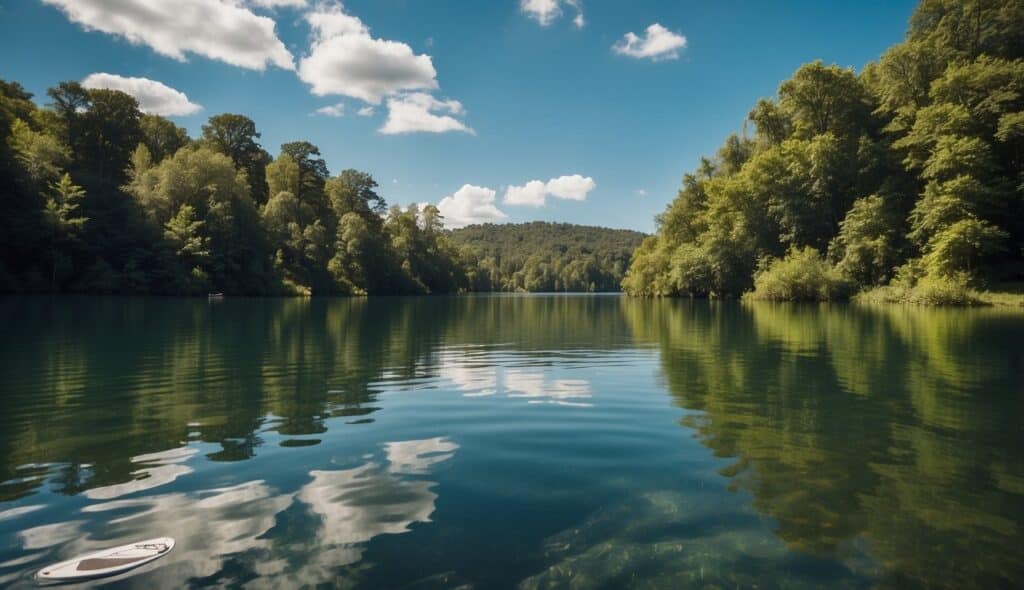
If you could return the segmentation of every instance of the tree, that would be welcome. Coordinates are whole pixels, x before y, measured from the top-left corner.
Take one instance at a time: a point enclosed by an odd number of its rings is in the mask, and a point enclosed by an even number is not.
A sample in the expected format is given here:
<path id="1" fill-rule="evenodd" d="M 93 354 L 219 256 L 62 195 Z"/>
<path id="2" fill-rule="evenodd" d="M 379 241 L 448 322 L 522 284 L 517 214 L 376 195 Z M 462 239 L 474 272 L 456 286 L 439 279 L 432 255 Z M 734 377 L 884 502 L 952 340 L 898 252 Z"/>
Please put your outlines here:
<path id="1" fill-rule="evenodd" d="M 70 161 L 70 150 L 55 137 L 47 133 L 34 131 L 26 122 L 16 118 L 11 127 L 10 143 L 15 153 L 15 157 L 27 175 L 31 185 L 35 188 L 49 186 L 61 176 L 62 171 Z"/>
<path id="2" fill-rule="evenodd" d="M 283 192 L 287 192 L 294 196 L 298 196 L 300 185 L 300 170 L 298 165 L 292 157 L 287 154 L 282 153 L 278 158 L 271 162 L 266 169 L 266 179 L 269 192 L 272 196 Z"/>
<path id="3" fill-rule="evenodd" d="M 70 147 L 80 171 L 93 182 L 99 182 L 115 187 L 124 182 L 130 156 L 142 138 L 140 119 L 141 115 L 135 98 L 123 92 L 104 89 L 84 89 L 76 83 L 62 83 L 52 95 L 58 107 L 58 112 L 68 133 L 66 144 Z"/>
<path id="4" fill-rule="evenodd" d="M 790 136 L 792 132 L 792 122 L 789 116 L 774 101 L 761 98 L 748 115 L 749 120 L 755 124 L 758 137 L 770 144 L 778 144 Z"/>
<path id="5" fill-rule="evenodd" d="M 838 271 L 859 285 L 868 286 L 883 284 L 891 278 L 893 270 L 900 261 L 899 239 L 901 227 L 897 214 L 881 195 L 871 195 L 857 200 L 853 205 L 840 225 L 840 230 L 829 246 L 829 258 L 834 262 Z"/>
<path id="6" fill-rule="evenodd" d="M 771 275 L 757 261 L 779 258 L 788 249 L 793 259 L 810 263 L 805 247 L 828 252 L 835 269 L 864 289 L 888 282 L 909 301 L 964 301 L 967 281 L 983 277 L 1022 278 L 1020 258 L 1024 250 L 1024 43 L 1024 3 L 980 0 L 922 0 L 913 16 L 906 41 L 890 48 L 877 63 L 869 64 L 861 74 L 817 61 L 802 66 L 779 87 L 777 100 L 761 99 L 748 114 L 757 132 L 750 148 L 732 136 L 714 158 L 703 158 L 696 172 L 684 176 L 683 189 L 658 220 L 658 234 L 637 250 L 623 285 L 628 292 L 644 295 L 714 295 L 749 288 L 755 267 L 762 277 L 786 275 L 798 281 L 822 281 L 823 273 L 796 273 L 797 265 L 781 263 Z M 814 285 L 793 285 L 791 289 L 759 289 L 779 297 L 806 296 Z"/>
<path id="7" fill-rule="evenodd" d="M 306 141 L 299 141 L 282 144 L 281 153 L 290 157 L 299 167 L 299 189 L 296 194 L 299 198 L 310 202 L 319 198 L 323 191 L 326 180 L 329 176 L 329 172 L 326 163 L 320 156 L 320 152 L 318 147 Z"/>
<path id="8" fill-rule="evenodd" d="M 206 287 L 208 276 L 204 270 L 210 257 L 210 240 L 202 231 L 204 222 L 198 219 L 194 208 L 187 204 L 181 206 L 177 214 L 170 219 L 165 225 L 164 236 L 174 250 L 176 257 L 186 269 L 190 269 L 187 289 L 191 292 L 201 293 Z"/>
<path id="9" fill-rule="evenodd" d="M 908 40 L 912 42 L 923 42 L 949 51 L 961 58 L 972 59 L 982 54 L 1011 58 L 1024 58 L 1024 36 L 1020 26 L 1024 19 L 1024 9 L 1019 2 L 994 2 L 987 0 L 921 0 L 911 18 Z"/>
<path id="10" fill-rule="evenodd" d="M 209 255 L 188 260 L 197 265 L 215 289 L 228 292 L 260 292 L 266 289 L 268 261 L 264 235 L 258 212 L 250 196 L 245 173 L 236 169 L 229 157 L 204 147 L 186 147 L 158 164 L 138 173 L 126 187 L 154 223 L 165 229 L 170 224 L 178 229 L 173 235 L 180 239 L 185 228 L 193 223 L 202 223 L 193 227 L 203 246 L 195 252 L 208 251 Z"/>
<path id="11" fill-rule="evenodd" d="M 797 137 L 808 137 L 830 132 L 841 138 L 853 135 L 864 126 L 871 110 L 869 100 L 864 88 L 852 70 L 840 68 L 836 65 L 826 66 L 819 60 L 800 67 L 791 78 L 780 85 L 778 93 L 781 107 L 792 119 Z"/>
<path id="12" fill-rule="evenodd" d="M 158 163 L 168 156 L 172 155 L 182 148 L 189 144 L 190 140 L 185 129 L 179 127 L 169 120 L 158 115 L 148 114 L 143 114 L 140 119 L 140 127 L 142 134 L 142 142 L 148 149 L 154 162 Z"/>
<path id="13" fill-rule="evenodd" d="M 274 195 L 262 209 L 262 222 L 268 233 L 271 243 L 277 246 L 280 269 L 291 282 L 308 288 L 311 281 L 310 269 L 306 263 L 307 245 L 311 236 L 306 234 L 306 229 L 315 222 L 315 213 L 309 205 L 301 202 L 294 194 L 288 191 L 281 191 Z"/>
<path id="14" fill-rule="evenodd" d="M 239 114 L 224 113 L 210 117 L 207 123 L 202 126 L 202 142 L 212 149 L 230 157 L 236 167 L 245 171 L 252 191 L 252 198 L 258 205 L 266 202 L 268 195 L 266 187 L 266 167 L 271 160 L 270 156 L 257 141 L 261 135 L 256 129 L 255 123 L 249 118 Z"/>
<path id="15" fill-rule="evenodd" d="M 339 219 L 348 213 L 353 212 L 358 214 L 368 221 L 378 216 L 387 210 L 386 200 L 376 192 L 378 185 L 371 175 L 356 170 L 348 169 L 343 171 L 337 176 L 327 181 L 325 190 L 335 212 Z"/>
<path id="16" fill-rule="evenodd" d="M 73 183 L 69 174 L 64 173 L 58 181 L 51 184 L 45 208 L 45 220 L 50 232 L 51 250 L 51 289 L 55 292 L 59 290 L 58 279 L 59 270 L 63 272 L 70 263 L 70 259 L 61 253 L 60 248 L 77 237 L 89 218 L 81 216 L 78 210 L 86 194 L 83 188 Z"/>
<path id="17" fill-rule="evenodd" d="M 978 264 L 987 256 L 1002 250 L 1008 234 L 999 228 L 978 219 L 966 218 L 958 221 L 944 228 L 929 241 L 923 261 L 929 275 L 941 277 L 953 277 L 960 273 L 970 276 L 976 272 Z"/>

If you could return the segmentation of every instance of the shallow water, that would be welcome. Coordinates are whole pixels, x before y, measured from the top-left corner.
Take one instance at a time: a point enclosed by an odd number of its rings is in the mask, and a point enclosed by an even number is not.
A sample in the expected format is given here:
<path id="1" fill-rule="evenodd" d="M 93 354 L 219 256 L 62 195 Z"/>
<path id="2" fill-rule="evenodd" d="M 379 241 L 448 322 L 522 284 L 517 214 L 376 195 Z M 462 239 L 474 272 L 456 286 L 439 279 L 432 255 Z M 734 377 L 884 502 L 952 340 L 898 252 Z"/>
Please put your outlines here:
<path id="1" fill-rule="evenodd" d="M 993 310 L 929 310 L 898 307 L 811 306 L 635 300 L 611 296 L 484 296 L 447 298 L 189 300 L 126 298 L 0 299 L 0 586 L 31 586 L 31 574 L 48 562 L 153 536 L 174 536 L 178 544 L 171 555 L 109 584 L 113 587 L 164 588 L 217 586 L 271 588 L 319 585 L 346 588 L 808 588 L 829 587 L 1013 588 L 1024 575 L 1024 313 Z"/>

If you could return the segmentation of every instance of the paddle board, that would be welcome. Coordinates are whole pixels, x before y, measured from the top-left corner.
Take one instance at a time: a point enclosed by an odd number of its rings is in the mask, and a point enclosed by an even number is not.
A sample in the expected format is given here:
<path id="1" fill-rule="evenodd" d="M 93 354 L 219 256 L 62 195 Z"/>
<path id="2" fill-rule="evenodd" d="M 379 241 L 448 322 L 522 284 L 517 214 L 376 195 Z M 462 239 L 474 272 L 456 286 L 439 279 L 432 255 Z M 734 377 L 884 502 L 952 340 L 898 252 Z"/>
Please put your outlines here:
<path id="1" fill-rule="evenodd" d="M 151 562 L 167 554 L 173 549 L 175 542 L 173 538 L 165 537 L 141 541 L 92 553 L 45 567 L 35 575 L 40 581 L 59 581 L 64 582 L 99 578 L 116 575 Z"/>

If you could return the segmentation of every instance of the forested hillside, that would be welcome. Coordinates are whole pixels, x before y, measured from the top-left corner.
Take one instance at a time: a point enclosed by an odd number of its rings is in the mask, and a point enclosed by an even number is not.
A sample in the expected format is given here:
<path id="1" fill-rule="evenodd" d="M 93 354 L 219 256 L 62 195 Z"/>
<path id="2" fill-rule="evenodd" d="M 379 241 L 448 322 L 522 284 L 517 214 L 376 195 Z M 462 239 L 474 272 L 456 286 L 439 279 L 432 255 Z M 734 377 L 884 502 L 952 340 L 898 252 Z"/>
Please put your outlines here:
<path id="1" fill-rule="evenodd" d="M 442 220 L 434 206 L 388 209 L 371 175 L 351 169 L 332 177 L 316 145 L 303 141 L 284 143 L 275 159 L 259 144 L 255 122 L 240 114 L 222 114 L 211 117 L 197 140 L 165 118 L 140 113 L 136 99 L 120 91 L 87 89 L 76 82 L 65 82 L 49 90 L 49 108 L 39 108 L 18 83 L 0 83 L 0 291 L 189 294 L 217 291 L 235 294 L 347 294 L 456 292 L 467 288 L 466 271 L 442 231 Z"/>
<path id="2" fill-rule="evenodd" d="M 520 224 L 492 224 L 476 225 L 454 230 L 449 234 L 451 242 L 459 247 L 468 269 L 471 289 L 479 291 L 522 291 L 541 292 L 564 291 L 618 291 L 631 255 L 645 236 L 639 232 L 560 223 L 533 222 Z"/>
<path id="3" fill-rule="evenodd" d="M 758 298 L 827 300 L 882 286 L 885 299 L 930 302 L 961 302 L 970 286 L 1021 278 L 1024 221 L 1024 3 L 1017 0 L 923 0 L 913 14 L 906 39 L 859 72 L 820 62 L 805 64 L 779 86 L 777 97 L 758 101 L 749 114 L 743 134 L 728 137 L 716 155 L 685 176 L 678 196 L 657 219 L 657 235 L 646 240 L 634 257 L 623 288 L 635 295 L 735 296 L 750 291 Z"/>

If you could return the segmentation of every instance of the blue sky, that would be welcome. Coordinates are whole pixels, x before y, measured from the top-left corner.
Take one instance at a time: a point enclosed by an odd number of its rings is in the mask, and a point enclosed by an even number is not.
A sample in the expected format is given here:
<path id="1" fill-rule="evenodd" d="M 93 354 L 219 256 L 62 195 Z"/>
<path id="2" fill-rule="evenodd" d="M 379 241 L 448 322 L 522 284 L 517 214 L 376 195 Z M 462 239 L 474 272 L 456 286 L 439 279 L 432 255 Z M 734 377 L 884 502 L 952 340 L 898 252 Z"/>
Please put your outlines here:
<path id="1" fill-rule="evenodd" d="M 19 81 L 45 103 L 45 89 L 64 79 L 83 80 L 95 72 L 152 80 L 185 94 L 198 113 L 169 117 L 196 137 L 207 116 L 236 111 L 255 119 L 265 148 L 276 155 L 280 143 L 304 138 L 319 146 L 333 173 L 352 167 L 373 173 L 389 203 L 437 202 L 452 222 L 554 220 L 653 231 L 653 219 L 675 195 L 683 173 L 694 168 L 700 155 L 712 153 L 729 132 L 740 130 L 746 113 L 759 97 L 773 96 L 778 84 L 802 63 L 815 59 L 860 68 L 902 38 L 915 3 L 907 0 L 865 3 L 860 1 L 758 2 L 665 0 L 349 0 L 342 4 L 297 0 L 232 0 L 175 0 L 0 0 L 0 49 L 5 57 L 0 77 Z M 341 117 L 316 114 L 317 109 L 340 104 Z M 358 111 L 373 106 L 373 115 L 361 116 Z"/>

